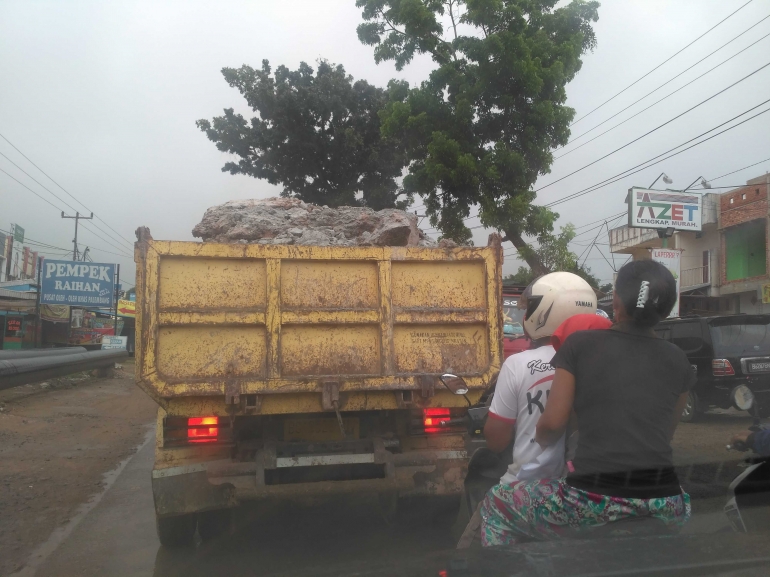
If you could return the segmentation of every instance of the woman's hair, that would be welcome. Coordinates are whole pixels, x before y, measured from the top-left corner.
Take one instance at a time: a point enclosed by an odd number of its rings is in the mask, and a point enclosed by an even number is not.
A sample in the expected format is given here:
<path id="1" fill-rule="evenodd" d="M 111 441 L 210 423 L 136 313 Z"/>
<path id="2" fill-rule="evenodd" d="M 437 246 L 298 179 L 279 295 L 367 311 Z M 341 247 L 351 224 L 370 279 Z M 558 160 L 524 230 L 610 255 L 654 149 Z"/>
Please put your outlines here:
<path id="1" fill-rule="evenodd" d="M 627 263 L 619 270 L 615 285 L 615 290 L 626 312 L 639 326 L 652 327 L 669 315 L 677 300 L 676 282 L 671 272 L 664 266 L 656 261 L 648 260 L 640 260 Z"/>

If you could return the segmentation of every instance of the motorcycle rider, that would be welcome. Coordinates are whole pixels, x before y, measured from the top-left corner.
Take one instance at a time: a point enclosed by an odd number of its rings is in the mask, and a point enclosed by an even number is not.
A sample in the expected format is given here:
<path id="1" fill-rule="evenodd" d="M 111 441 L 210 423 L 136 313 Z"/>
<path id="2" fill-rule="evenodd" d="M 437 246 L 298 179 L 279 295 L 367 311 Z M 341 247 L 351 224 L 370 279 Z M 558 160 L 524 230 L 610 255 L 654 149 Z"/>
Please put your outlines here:
<path id="1" fill-rule="evenodd" d="M 544 448 L 534 441 L 536 425 L 546 406 L 555 371 L 550 363 L 555 353 L 550 338 L 564 322 L 571 317 L 588 313 L 593 316 L 596 309 L 596 296 L 589 284 L 579 276 L 566 272 L 554 272 L 538 278 L 526 288 L 519 301 L 519 307 L 525 310 L 523 321 L 524 330 L 532 341 L 532 349 L 508 357 L 501 369 L 484 430 L 487 447 L 494 452 L 503 452 L 513 440 L 513 461 L 500 480 L 500 484 L 512 484 L 518 481 L 561 477 L 565 471 L 565 447 L 564 436 L 557 442 Z"/>
<path id="2" fill-rule="evenodd" d="M 567 338 L 551 362 L 556 367 L 549 403 L 537 424 L 534 442 L 545 449 L 561 444 L 571 414 L 576 413 L 580 435 L 573 470 L 564 478 L 535 479 L 492 488 L 482 506 L 482 545 L 487 546 L 515 543 L 519 538 L 549 539 L 592 532 L 599 527 L 628 518 L 650 518 L 660 522 L 656 530 L 675 532 L 690 518 L 689 496 L 682 491 L 674 467 L 670 442 L 695 377 L 685 354 L 676 346 L 656 336 L 652 327 L 669 314 L 677 299 L 676 281 L 668 269 L 651 259 L 628 262 L 619 270 L 615 286 L 613 306 L 616 323 L 610 330 L 575 332 Z"/>

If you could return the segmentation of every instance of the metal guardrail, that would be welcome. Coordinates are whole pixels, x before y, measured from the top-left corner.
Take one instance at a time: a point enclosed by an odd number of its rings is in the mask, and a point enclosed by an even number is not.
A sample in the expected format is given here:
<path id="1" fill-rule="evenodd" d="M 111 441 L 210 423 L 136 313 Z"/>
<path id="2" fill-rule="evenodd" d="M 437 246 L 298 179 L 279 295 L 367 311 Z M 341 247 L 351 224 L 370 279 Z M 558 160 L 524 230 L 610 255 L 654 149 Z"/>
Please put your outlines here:
<path id="1" fill-rule="evenodd" d="M 85 347 L 56 347 L 58 348 L 38 349 L 12 350 L 0 350 L 0 361 L 5 360 L 13 360 L 25 358 L 32 358 L 54 356 L 76 354 L 88 352 Z"/>
<path id="2" fill-rule="evenodd" d="M 0 390 L 88 370 L 111 367 L 116 362 L 129 356 L 126 350 L 98 350 L 71 354 L 42 356 L 0 360 Z"/>

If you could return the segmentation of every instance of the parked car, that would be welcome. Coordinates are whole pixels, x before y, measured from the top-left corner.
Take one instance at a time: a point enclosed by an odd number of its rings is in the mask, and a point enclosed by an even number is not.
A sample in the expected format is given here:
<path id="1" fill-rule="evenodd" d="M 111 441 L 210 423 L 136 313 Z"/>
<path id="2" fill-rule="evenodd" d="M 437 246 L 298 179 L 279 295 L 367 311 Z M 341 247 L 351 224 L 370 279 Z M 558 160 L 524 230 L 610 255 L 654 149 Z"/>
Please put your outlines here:
<path id="1" fill-rule="evenodd" d="M 749 315 L 739 314 L 708 317 L 685 317 L 665 320 L 654 328 L 659 336 L 676 344 L 687 354 L 689 360 L 697 369 L 698 380 L 690 395 L 689 401 L 683 412 L 682 421 L 689 422 L 696 419 L 711 406 L 726 408 L 731 406 L 730 393 L 737 385 L 745 384 L 752 390 L 759 405 L 760 416 L 770 417 L 770 314 Z"/>

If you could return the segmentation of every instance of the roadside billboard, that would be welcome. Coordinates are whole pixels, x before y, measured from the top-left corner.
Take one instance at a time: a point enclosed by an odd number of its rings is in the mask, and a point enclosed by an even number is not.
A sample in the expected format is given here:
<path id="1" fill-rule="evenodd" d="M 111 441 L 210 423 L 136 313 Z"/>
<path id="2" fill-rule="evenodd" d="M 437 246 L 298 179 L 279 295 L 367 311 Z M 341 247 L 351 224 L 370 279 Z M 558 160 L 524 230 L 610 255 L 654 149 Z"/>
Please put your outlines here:
<path id="1" fill-rule="evenodd" d="M 115 265 L 103 263 L 85 263 L 73 261 L 46 260 L 43 265 L 41 289 L 41 304 L 62 304 L 95 308 L 112 308 L 114 304 L 115 288 Z"/>
<path id="2" fill-rule="evenodd" d="M 675 230 L 698 231 L 702 229 L 702 196 L 694 193 L 684 193 L 673 191 L 658 191 L 632 187 L 629 191 L 629 202 L 628 223 L 629 227 L 660 229 L 671 228 Z"/>
<path id="3" fill-rule="evenodd" d="M 127 336 L 102 336 L 101 346 L 102 350 L 125 350 L 127 345 Z"/>
<path id="4" fill-rule="evenodd" d="M 128 317 L 129 318 L 135 318 L 136 311 L 135 308 L 136 305 L 135 301 L 120 299 L 118 302 L 117 312 L 118 316 Z"/>
<path id="5" fill-rule="evenodd" d="M 676 281 L 677 300 L 668 318 L 679 316 L 680 275 L 681 250 L 664 248 L 653 248 L 651 251 L 652 260 L 659 262 L 667 268 L 672 274 Z"/>

